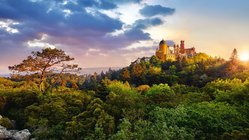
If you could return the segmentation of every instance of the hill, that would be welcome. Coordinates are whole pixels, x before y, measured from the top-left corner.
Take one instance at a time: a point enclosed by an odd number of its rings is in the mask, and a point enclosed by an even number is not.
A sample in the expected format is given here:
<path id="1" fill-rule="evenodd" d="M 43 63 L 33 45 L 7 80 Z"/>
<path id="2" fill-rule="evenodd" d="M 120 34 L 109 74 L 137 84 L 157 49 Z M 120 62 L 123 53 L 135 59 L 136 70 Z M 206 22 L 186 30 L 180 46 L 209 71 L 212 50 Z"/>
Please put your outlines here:
<path id="1" fill-rule="evenodd" d="M 104 73 L 110 70 L 110 69 L 113 70 L 118 70 L 122 68 L 120 67 L 94 67 L 90 68 L 82 68 L 82 69 L 81 73 L 84 74 L 94 74 L 95 72 L 99 74 L 101 74 L 101 72 L 105 72 Z"/>
<path id="2" fill-rule="evenodd" d="M 8 129 L 27 129 L 32 133 L 31 138 L 42 139 L 116 139 L 146 139 L 150 140 L 169 139 L 249 139 L 249 68 L 247 63 L 240 62 L 236 57 L 232 57 L 229 61 L 219 58 L 213 58 L 203 53 L 199 53 L 192 58 L 161 62 L 154 56 L 147 58 L 142 58 L 133 62 L 130 66 L 117 70 L 110 70 L 105 73 L 89 75 L 79 75 L 71 73 L 47 73 L 43 86 L 44 90 L 40 90 L 40 73 L 35 73 L 24 75 L 14 75 L 10 78 L 0 78 L 0 112 L 3 117 L 0 120 L 0 124 Z"/>

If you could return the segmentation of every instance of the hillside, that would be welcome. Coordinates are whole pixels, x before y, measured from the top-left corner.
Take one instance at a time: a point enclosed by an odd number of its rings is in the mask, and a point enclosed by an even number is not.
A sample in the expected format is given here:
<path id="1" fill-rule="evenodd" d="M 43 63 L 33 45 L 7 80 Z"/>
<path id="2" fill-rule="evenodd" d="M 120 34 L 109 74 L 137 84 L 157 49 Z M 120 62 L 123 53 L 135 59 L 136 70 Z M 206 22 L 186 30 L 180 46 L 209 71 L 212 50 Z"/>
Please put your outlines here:
<path id="1" fill-rule="evenodd" d="M 120 70 L 110 70 L 105 73 L 89 75 L 80 75 L 69 73 L 47 73 L 47 77 L 44 82 L 42 91 L 40 87 L 40 78 L 39 73 L 34 73 L 30 75 L 13 75 L 10 79 L 0 78 L 0 111 L 3 118 L 0 119 L 0 124 L 8 129 L 28 129 L 32 134 L 30 138 L 43 139 L 144 139 L 152 140 L 165 139 L 249 139 L 249 72 L 248 63 L 242 63 L 233 56 L 229 61 L 219 58 L 214 58 L 202 53 L 200 53 L 192 58 L 163 62 L 159 60 L 154 56 L 147 58 L 142 58 L 132 63 L 131 65 Z"/>

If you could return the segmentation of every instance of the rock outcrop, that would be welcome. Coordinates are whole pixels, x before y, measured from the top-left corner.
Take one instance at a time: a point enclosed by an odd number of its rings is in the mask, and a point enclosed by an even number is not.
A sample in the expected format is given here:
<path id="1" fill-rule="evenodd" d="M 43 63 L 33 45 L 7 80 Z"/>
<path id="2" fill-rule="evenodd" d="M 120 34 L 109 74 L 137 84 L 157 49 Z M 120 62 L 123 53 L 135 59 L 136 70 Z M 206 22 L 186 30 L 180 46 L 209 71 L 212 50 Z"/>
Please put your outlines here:
<path id="1" fill-rule="evenodd" d="M 7 139 L 22 140 L 29 140 L 29 138 L 31 135 L 31 134 L 28 129 L 20 130 L 21 131 L 15 130 L 8 130 L 4 127 L 0 125 L 0 139 Z"/>

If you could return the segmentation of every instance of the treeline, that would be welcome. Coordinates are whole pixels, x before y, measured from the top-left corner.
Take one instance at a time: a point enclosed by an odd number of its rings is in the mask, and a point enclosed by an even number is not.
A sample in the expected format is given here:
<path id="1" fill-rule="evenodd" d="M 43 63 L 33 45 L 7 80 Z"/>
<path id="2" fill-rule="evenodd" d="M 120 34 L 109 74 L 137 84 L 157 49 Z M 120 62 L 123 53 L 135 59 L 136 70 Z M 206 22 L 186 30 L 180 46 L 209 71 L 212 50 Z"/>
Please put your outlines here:
<path id="1" fill-rule="evenodd" d="M 113 80 L 119 80 L 125 82 L 129 82 L 132 86 L 147 85 L 151 86 L 155 84 L 166 83 L 171 86 L 175 84 L 181 84 L 198 87 L 200 88 L 206 85 L 207 83 L 220 78 L 223 79 L 227 79 L 239 78 L 245 80 L 249 75 L 248 73 L 249 69 L 249 64 L 238 60 L 237 52 L 238 51 L 234 50 L 231 56 L 230 60 L 227 61 L 221 58 L 212 57 L 204 53 L 199 53 L 192 58 L 187 58 L 177 59 L 177 61 L 169 61 L 163 62 L 159 60 L 154 56 L 149 59 L 145 57 L 139 59 L 135 61 L 129 66 L 117 71 L 110 70 L 104 74 L 96 75 L 90 78 L 87 86 L 87 82 L 85 83 L 86 89 L 96 89 L 98 85 L 91 85 L 92 83 L 96 83 L 96 80 L 100 82 L 102 79 L 107 78 Z"/>

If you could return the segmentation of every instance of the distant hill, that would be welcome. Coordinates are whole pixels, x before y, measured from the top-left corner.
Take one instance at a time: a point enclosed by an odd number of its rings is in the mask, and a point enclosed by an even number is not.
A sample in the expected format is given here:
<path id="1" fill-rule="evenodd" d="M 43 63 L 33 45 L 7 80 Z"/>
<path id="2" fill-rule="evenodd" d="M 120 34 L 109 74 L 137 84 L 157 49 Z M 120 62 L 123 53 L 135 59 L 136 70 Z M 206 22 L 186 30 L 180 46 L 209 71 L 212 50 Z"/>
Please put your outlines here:
<path id="1" fill-rule="evenodd" d="M 118 70 L 122 68 L 123 67 L 94 67 L 92 68 L 82 68 L 81 74 L 93 74 L 95 71 L 98 75 L 99 74 L 103 71 L 103 72 L 107 72 L 109 69 L 114 70 Z M 0 77 L 8 77 L 11 75 L 9 74 L 0 74 Z"/>
<path id="2" fill-rule="evenodd" d="M 0 77 L 9 77 L 11 75 L 9 74 L 0 74 Z"/>
<path id="3" fill-rule="evenodd" d="M 82 69 L 81 73 L 84 74 L 93 74 L 95 72 L 99 74 L 103 71 L 104 72 L 106 72 L 110 69 L 114 70 L 118 70 L 122 68 L 123 67 L 97 67 L 93 68 L 82 68 Z"/>

